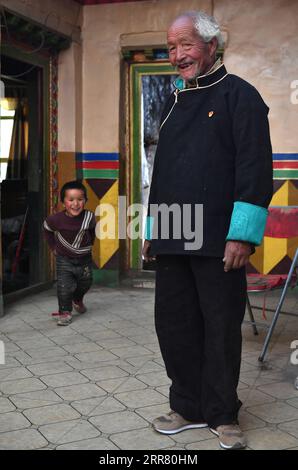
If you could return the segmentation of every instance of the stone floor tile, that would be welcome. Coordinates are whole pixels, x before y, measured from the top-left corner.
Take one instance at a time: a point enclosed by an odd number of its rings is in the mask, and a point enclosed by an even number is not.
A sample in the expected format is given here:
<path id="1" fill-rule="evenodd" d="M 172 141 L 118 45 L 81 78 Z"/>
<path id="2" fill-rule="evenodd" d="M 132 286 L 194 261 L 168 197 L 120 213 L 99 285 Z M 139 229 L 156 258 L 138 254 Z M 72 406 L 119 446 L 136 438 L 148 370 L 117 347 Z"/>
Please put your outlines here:
<path id="1" fill-rule="evenodd" d="M 66 387 L 59 387 L 54 390 L 62 398 L 67 401 L 73 401 L 86 398 L 93 398 L 106 395 L 106 391 L 102 390 L 101 388 L 94 384 L 81 384 L 77 385 L 74 385 Z"/>
<path id="2" fill-rule="evenodd" d="M 152 369 L 146 370 L 148 372 L 158 370 L 162 370 L 165 368 L 154 362 L 155 355 L 151 354 L 150 356 L 141 356 L 131 357 L 125 358 L 125 362 L 129 364 L 133 365 L 138 373 L 141 373 L 143 368 L 146 368 L 146 366 L 150 367 L 151 365 Z"/>
<path id="3" fill-rule="evenodd" d="M 72 329 L 79 333 L 83 333 L 84 334 L 91 331 L 101 331 L 102 327 L 103 326 L 99 323 L 90 318 L 89 314 L 88 317 L 76 317 L 75 321 L 73 321 L 72 325 Z"/>
<path id="4" fill-rule="evenodd" d="M 147 385 L 133 377 L 123 377 L 121 378 L 111 379 L 97 382 L 97 383 L 100 387 L 108 392 L 113 394 L 118 393 L 130 391 L 133 391 L 147 388 Z"/>
<path id="5" fill-rule="evenodd" d="M 0 414 L 12 411 L 14 411 L 16 408 L 13 404 L 8 398 L 0 397 Z"/>
<path id="6" fill-rule="evenodd" d="M 42 425 L 60 422 L 61 421 L 67 421 L 81 417 L 80 414 L 70 406 L 66 404 L 55 404 L 53 405 L 49 405 L 37 408 L 34 408 L 26 410 L 23 413 L 30 421 L 32 423 L 39 426 Z"/>
<path id="7" fill-rule="evenodd" d="M 119 337 L 121 338 L 117 338 L 103 339 L 97 340 L 97 344 L 99 344 L 102 348 L 106 349 L 121 348 L 125 347 L 136 346 L 137 344 L 129 339 L 124 337 Z"/>
<path id="8" fill-rule="evenodd" d="M 121 412 L 111 413 L 103 415 L 90 418 L 89 421 L 100 430 L 103 434 L 112 434 L 119 433 L 127 431 L 145 428 L 149 426 L 148 422 L 135 413 L 128 411 L 123 411 Z"/>
<path id="9" fill-rule="evenodd" d="M 294 436 L 294 437 L 298 439 L 298 419 L 296 419 L 296 420 L 283 423 L 278 425 L 278 428 L 283 431 Z"/>
<path id="10" fill-rule="evenodd" d="M 130 339 L 138 335 L 145 335 L 148 333 L 148 329 L 147 331 L 146 328 L 139 326 L 137 326 L 133 328 L 123 329 L 118 332 L 122 335 Z M 151 333 L 150 330 L 149 333 Z"/>
<path id="11" fill-rule="evenodd" d="M 113 354 L 110 352 L 105 350 L 102 350 L 98 351 L 90 352 L 75 354 L 75 356 L 79 361 L 86 362 L 94 363 L 98 364 L 98 362 L 103 362 L 112 360 L 117 359 L 117 355 Z"/>
<path id="12" fill-rule="evenodd" d="M 73 332 L 72 334 L 57 336 L 53 336 L 52 335 L 51 340 L 58 345 L 63 347 L 66 345 L 83 343 L 87 343 L 90 342 L 90 339 L 83 335 Z"/>
<path id="13" fill-rule="evenodd" d="M 150 386 L 156 387 L 158 386 L 169 385 L 171 382 L 166 373 L 163 369 L 162 371 L 158 372 L 154 372 L 143 374 L 138 374 L 136 377 L 140 380 L 146 384 Z"/>
<path id="14" fill-rule="evenodd" d="M 12 368 L 0 369 L 0 382 L 6 381 L 9 380 L 16 380 L 25 378 L 32 377 L 32 373 L 24 367 L 16 367 Z"/>
<path id="15" fill-rule="evenodd" d="M 1 437 L 1 433 L 30 427 L 31 425 L 30 421 L 24 416 L 20 413 L 16 411 L 12 411 L 10 412 L 1 414 L 0 417 L 0 428 L 1 432 L 0 435 Z"/>
<path id="16" fill-rule="evenodd" d="M 0 383 L 0 390 L 4 393 L 8 395 L 12 395 L 20 393 L 33 391 L 45 389 L 46 385 L 38 379 L 36 378 L 24 378 L 26 379 L 12 380 L 11 380 Z"/>
<path id="17" fill-rule="evenodd" d="M 56 346 L 55 343 L 48 338 L 42 335 L 41 334 L 41 338 L 35 339 L 36 338 L 32 339 L 23 340 L 25 339 L 19 340 L 15 340 L 15 342 L 21 349 L 25 351 L 29 350 L 38 349 L 38 350 L 52 348 Z"/>
<path id="18" fill-rule="evenodd" d="M 74 344 L 65 344 L 64 343 L 63 348 L 71 354 L 86 353 L 92 352 L 95 351 L 101 351 L 102 347 L 97 344 L 96 343 L 89 340 L 89 342 L 80 342 L 78 343 L 74 342 Z"/>
<path id="19" fill-rule="evenodd" d="M 91 369 L 81 370 L 80 373 L 84 375 L 90 379 L 90 380 L 95 381 L 105 380 L 123 377 L 128 376 L 128 373 L 122 369 L 116 366 L 105 366 L 103 367 Z"/>
<path id="20" fill-rule="evenodd" d="M 116 366 L 118 366 L 121 362 L 119 358 L 115 358 L 111 360 L 105 361 L 95 361 L 93 362 L 86 360 L 83 361 L 74 356 L 66 356 L 66 357 L 62 359 L 74 369 L 80 371 L 88 369 L 95 369 L 99 367 Z"/>
<path id="21" fill-rule="evenodd" d="M 269 384 L 283 380 L 284 374 L 282 371 L 261 371 L 257 370 L 259 371 L 251 371 L 246 373 L 242 373 L 240 376 L 240 380 L 250 386 L 255 387 L 261 385 Z"/>
<path id="22" fill-rule="evenodd" d="M 88 421 L 81 419 L 78 419 L 70 421 L 66 421 L 40 426 L 39 430 L 47 440 L 53 444 L 61 445 L 66 443 L 82 441 L 100 436 L 100 431 L 90 423 Z"/>
<path id="23" fill-rule="evenodd" d="M 169 386 L 162 386 L 160 387 L 156 387 L 155 390 L 165 396 L 165 397 L 169 397 Z"/>
<path id="24" fill-rule="evenodd" d="M 14 343 L 14 342 L 3 339 L 0 338 L 0 340 L 4 342 L 5 350 L 5 355 L 10 355 L 14 352 L 20 350 L 20 347 Z"/>
<path id="25" fill-rule="evenodd" d="M 41 379 L 46 385 L 54 388 L 66 386 L 79 384 L 88 382 L 88 378 L 84 376 L 78 372 L 66 372 L 62 373 L 47 375 L 40 377 L 40 381 Z"/>
<path id="26" fill-rule="evenodd" d="M 162 449 L 171 446 L 174 442 L 167 436 L 163 436 L 157 433 L 152 429 L 140 429 L 136 430 L 124 432 L 110 436 L 110 440 L 117 445 L 120 449 L 131 450 L 141 449 L 152 450 Z"/>
<path id="27" fill-rule="evenodd" d="M 208 439 L 197 442 L 195 442 L 191 444 L 186 445 L 185 448 L 188 450 L 224 450 L 220 448 L 218 439 L 216 438 L 210 438 L 212 439 Z"/>
<path id="28" fill-rule="evenodd" d="M 98 437 L 100 438 L 89 439 L 83 440 L 82 441 L 72 442 L 68 444 L 60 445 L 56 447 L 56 450 L 97 450 L 95 451 L 102 450 L 118 450 L 119 448 L 114 444 L 106 438 L 102 438 Z"/>
<path id="29" fill-rule="evenodd" d="M 297 446 L 298 440 L 293 437 L 287 433 L 283 432 L 278 429 L 273 429 L 268 427 L 266 428 L 252 430 L 245 432 L 249 448 L 256 450 L 282 450 L 291 447 Z"/>
<path id="30" fill-rule="evenodd" d="M 21 363 L 14 357 L 8 356 L 6 354 L 5 359 L 5 364 L 0 364 L 0 371 L 2 371 L 8 368 L 19 367 L 20 367 Z"/>
<path id="31" fill-rule="evenodd" d="M 285 403 L 279 402 L 275 402 L 273 403 L 248 407 L 247 410 L 250 413 L 260 418 L 269 423 L 280 423 L 293 420 L 298 419 L 298 409 L 295 408 Z"/>
<path id="32" fill-rule="evenodd" d="M 47 359 L 54 358 L 59 359 L 63 356 L 69 355 L 68 354 L 68 352 L 62 348 L 58 346 L 42 349 L 27 349 L 26 352 L 32 359 L 36 359 L 40 360 L 42 358 Z"/>
<path id="33" fill-rule="evenodd" d="M 135 409 L 136 413 L 137 413 L 145 419 L 151 424 L 153 420 L 154 419 L 158 417 L 168 413 L 170 410 L 169 405 L 166 401 L 165 403 L 158 405 L 146 406 L 142 408 Z"/>
<path id="34" fill-rule="evenodd" d="M 245 407 L 262 404 L 266 403 L 273 402 L 276 400 L 275 398 L 258 390 L 247 388 L 245 389 L 239 390 L 238 395 L 243 404 L 244 408 Z"/>
<path id="35" fill-rule="evenodd" d="M 288 404 L 297 408 L 298 408 L 298 397 L 296 398 L 290 399 L 285 402 L 288 403 Z"/>
<path id="36" fill-rule="evenodd" d="M 44 437 L 37 430 L 33 429 L 27 429 L 23 430 L 20 430 L 8 432 L 0 432 L 0 450 L 30 450 L 39 449 L 47 446 L 48 443 Z"/>
<path id="37" fill-rule="evenodd" d="M 60 361 L 56 361 L 54 362 L 47 362 L 39 364 L 32 365 L 28 365 L 27 367 L 34 375 L 38 376 L 42 376 L 59 373 L 64 372 L 69 372 L 73 371 L 73 368 L 68 365 L 67 363 Z"/>
<path id="38" fill-rule="evenodd" d="M 149 333 L 145 335 L 139 335 L 131 337 L 131 340 L 138 344 L 143 345 L 147 344 L 145 343 L 152 344 L 158 344 L 157 336 L 155 332 L 153 333 Z"/>
<path id="39" fill-rule="evenodd" d="M 168 399 L 162 395 L 154 390 L 147 389 L 145 390 L 141 390 L 129 392 L 125 392 L 117 394 L 115 394 L 115 398 L 125 405 L 129 408 L 134 409 L 143 407 L 147 405 L 155 405 L 163 403 Z"/>
<path id="40" fill-rule="evenodd" d="M 276 398 L 286 400 L 286 399 L 298 397 L 298 393 L 297 389 L 294 388 L 293 383 L 294 382 L 276 382 L 271 384 L 259 386 L 257 390 L 263 391 L 263 392 Z"/>
<path id="41" fill-rule="evenodd" d="M 112 330 L 106 329 L 102 329 L 104 330 L 90 331 L 84 332 L 84 336 L 88 338 L 93 341 L 98 341 L 100 342 L 102 340 L 111 339 L 122 338 L 121 335 L 116 332 Z"/>
<path id="42" fill-rule="evenodd" d="M 245 431 L 247 430 L 261 428 L 266 426 L 266 422 L 263 420 L 249 413 L 242 408 L 240 410 L 238 420 L 239 418 L 239 424 L 242 430 Z"/>
<path id="43" fill-rule="evenodd" d="M 141 346 L 135 346 L 119 348 L 112 348 L 111 351 L 113 354 L 121 358 L 124 358 L 133 357 L 137 355 L 141 356 L 145 356 L 153 353 L 149 350 Z"/>
<path id="44" fill-rule="evenodd" d="M 94 416 L 123 411 L 127 408 L 113 397 L 107 396 L 106 397 L 102 397 L 73 401 L 71 404 L 81 415 L 91 417 L 89 416 Z"/>
<path id="45" fill-rule="evenodd" d="M 20 409 L 37 408 L 62 402 L 62 399 L 54 392 L 50 390 L 45 389 L 45 390 L 36 391 L 28 393 L 22 393 L 15 395 L 11 395 L 10 399 L 14 404 L 14 405 Z"/>

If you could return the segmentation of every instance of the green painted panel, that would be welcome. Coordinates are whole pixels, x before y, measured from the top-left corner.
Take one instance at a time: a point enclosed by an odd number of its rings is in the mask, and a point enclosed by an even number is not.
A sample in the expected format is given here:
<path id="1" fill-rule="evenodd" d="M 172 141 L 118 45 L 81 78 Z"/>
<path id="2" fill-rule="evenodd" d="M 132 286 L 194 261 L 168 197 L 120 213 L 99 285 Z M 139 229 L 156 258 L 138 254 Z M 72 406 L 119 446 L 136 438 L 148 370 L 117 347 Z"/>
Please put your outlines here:
<path id="1" fill-rule="evenodd" d="M 298 179 L 298 170 L 294 170 L 273 170 L 273 178 L 276 179 L 285 179 L 283 180 L 292 179 Z"/>
<path id="2" fill-rule="evenodd" d="M 77 170 L 77 176 L 81 178 L 88 179 L 88 178 L 97 179 L 118 179 L 119 177 L 119 170 Z"/>
<path id="3" fill-rule="evenodd" d="M 119 286 L 119 271 L 117 270 L 94 269 L 93 269 L 93 284 L 99 284 L 110 287 L 115 287 Z"/>

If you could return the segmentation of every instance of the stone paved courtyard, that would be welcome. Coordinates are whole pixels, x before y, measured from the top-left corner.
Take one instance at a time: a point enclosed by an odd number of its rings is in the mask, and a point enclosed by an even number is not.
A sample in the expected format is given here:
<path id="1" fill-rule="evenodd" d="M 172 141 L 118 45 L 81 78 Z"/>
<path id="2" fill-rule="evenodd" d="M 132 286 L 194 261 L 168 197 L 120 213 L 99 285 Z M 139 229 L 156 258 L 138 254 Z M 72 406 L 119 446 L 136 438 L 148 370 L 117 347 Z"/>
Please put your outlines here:
<path id="1" fill-rule="evenodd" d="M 119 449 L 132 450 L 183 449 L 188 450 L 219 449 L 218 441 L 208 429 L 186 431 L 169 437 L 155 433 L 150 424 L 153 418 L 168 411 L 168 380 L 160 353 L 154 329 L 153 312 L 154 290 L 149 288 L 119 288 L 113 289 L 94 287 L 87 296 L 88 314 L 74 316 L 73 323 L 67 327 L 57 327 L 50 314 L 58 308 L 54 289 L 26 298 L 6 307 L 6 315 L 0 319 L 0 339 L 5 344 L 5 364 L 0 366 L 0 449 L 89 449 L 106 450 Z M 264 365 L 257 362 L 266 331 L 261 325 L 259 336 L 254 336 L 250 324 L 244 323 L 243 328 L 244 343 L 239 395 L 244 404 L 240 412 L 240 423 L 248 439 L 248 449 L 287 449 L 298 450 L 298 392 L 293 384 L 298 374 L 298 365 L 290 364 L 291 342 L 298 338 L 298 317 L 281 315 Z M 284 307 L 287 312 L 298 313 L 298 290 L 288 296 Z M 277 300 L 276 294 L 267 298 L 267 308 L 273 307 Z M 252 297 L 252 305 L 262 305 L 262 297 Z M 255 310 L 256 319 L 264 324 L 261 310 Z M 272 317 L 267 311 L 267 320 Z"/>

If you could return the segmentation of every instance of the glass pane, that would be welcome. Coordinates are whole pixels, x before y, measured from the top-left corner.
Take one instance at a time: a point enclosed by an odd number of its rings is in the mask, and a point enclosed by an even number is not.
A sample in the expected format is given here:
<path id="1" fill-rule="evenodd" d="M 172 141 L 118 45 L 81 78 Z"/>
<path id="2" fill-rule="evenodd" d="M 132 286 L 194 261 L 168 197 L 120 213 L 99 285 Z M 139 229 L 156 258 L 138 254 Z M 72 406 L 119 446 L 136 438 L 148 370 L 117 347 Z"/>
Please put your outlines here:
<path id="1" fill-rule="evenodd" d="M 1 120 L 0 125 L 0 158 L 7 158 L 9 157 L 9 153 L 11 141 L 13 126 L 13 119 L 4 119 L 6 120 Z"/>
<path id="2" fill-rule="evenodd" d="M 15 113 L 15 110 L 8 110 L 1 106 L 1 117 L 9 117 L 13 118 Z"/>

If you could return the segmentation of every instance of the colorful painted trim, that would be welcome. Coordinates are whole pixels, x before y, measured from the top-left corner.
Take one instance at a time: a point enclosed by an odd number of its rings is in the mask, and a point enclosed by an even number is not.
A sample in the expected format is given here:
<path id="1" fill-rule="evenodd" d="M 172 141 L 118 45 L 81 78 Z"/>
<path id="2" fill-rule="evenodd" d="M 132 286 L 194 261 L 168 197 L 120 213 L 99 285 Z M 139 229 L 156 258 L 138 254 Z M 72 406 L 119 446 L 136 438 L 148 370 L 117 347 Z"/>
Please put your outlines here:
<path id="1" fill-rule="evenodd" d="M 298 153 L 274 153 L 273 156 L 273 179 L 298 179 Z"/>
<path id="2" fill-rule="evenodd" d="M 76 155 L 76 162 L 77 176 L 83 179 L 119 179 L 119 153 L 87 153 L 77 152 Z"/>

